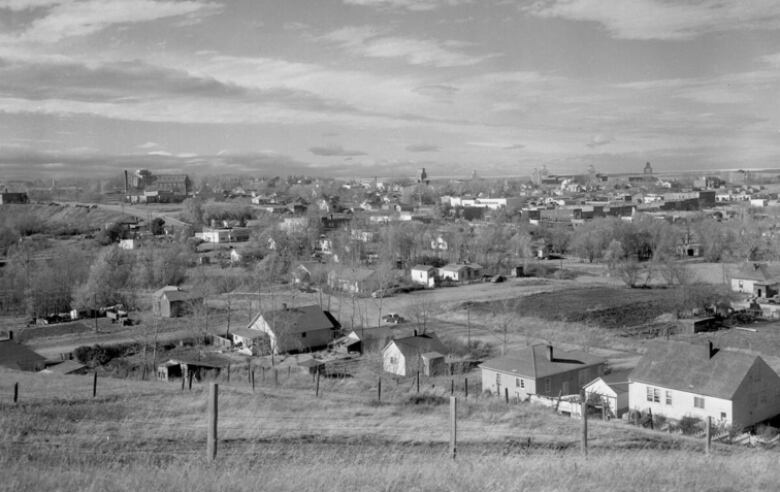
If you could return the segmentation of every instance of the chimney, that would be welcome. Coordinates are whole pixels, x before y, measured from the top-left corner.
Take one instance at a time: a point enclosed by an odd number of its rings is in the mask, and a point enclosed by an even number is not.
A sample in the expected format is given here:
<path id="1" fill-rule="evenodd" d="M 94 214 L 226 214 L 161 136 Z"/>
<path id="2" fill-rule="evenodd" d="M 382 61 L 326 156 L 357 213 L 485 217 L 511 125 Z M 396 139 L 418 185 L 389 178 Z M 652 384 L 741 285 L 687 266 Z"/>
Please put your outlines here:
<path id="1" fill-rule="evenodd" d="M 418 335 L 418 333 L 416 329 L 413 332 L 413 336 L 417 337 Z"/>
<path id="2" fill-rule="evenodd" d="M 125 194 L 126 196 L 129 192 L 128 172 L 127 170 L 124 170 L 124 174 L 125 190 Z"/>
<path id="3" fill-rule="evenodd" d="M 548 345 L 546 346 L 547 350 L 547 358 L 551 363 L 554 359 L 553 354 L 553 347 L 552 345 Z"/>

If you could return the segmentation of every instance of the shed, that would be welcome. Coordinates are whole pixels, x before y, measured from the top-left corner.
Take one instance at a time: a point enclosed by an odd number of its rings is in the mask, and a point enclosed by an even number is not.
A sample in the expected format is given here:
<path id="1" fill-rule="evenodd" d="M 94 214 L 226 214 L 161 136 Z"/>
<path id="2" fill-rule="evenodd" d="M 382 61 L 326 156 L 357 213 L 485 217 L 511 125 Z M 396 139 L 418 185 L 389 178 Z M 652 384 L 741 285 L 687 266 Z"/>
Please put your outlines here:
<path id="1" fill-rule="evenodd" d="M 175 286 L 166 286 L 153 293 L 153 310 L 156 315 L 167 318 L 179 317 L 186 314 L 192 310 L 193 306 L 203 302 L 203 297 L 199 295 L 181 289 Z"/>
<path id="2" fill-rule="evenodd" d="M 598 377 L 585 385 L 583 388 L 586 394 L 589 404 L 594 405 L 604 405 L 607 407 L 609 416 L 619 418 L 629 409 L 628 377 L 631 370 L 622 370 L 613 372 Z"/>
<path id="3" fill-rule="evenodd" d="M 384 371 L 403 376 L 409 376 L 418 371 L 425 371 L 425 362 L 422 358 L 423 354 L 429 354 L 433 352 L 440 354 L 447 352 L 446 348 L 434 333 L 428 333 L 426 334 L 391 340 L 382 350 L 383 364 Z M 438 363 L 434 361 L 433 365 L 434 369 Z M 429 360 L 435 357 L 429 357 Z"/>
<path id="4" fill-rule="evenodd" d="M 447 365 L 445 361 L 445 357 L 443 354 L 434 351 L 421 354 L 422 366 L 422 373 L 426 376 L 430 377 L 432 376 L 445 375 L 447 372 Z"/>
<path id="5" fill-rule="evenodd" d="M 88 370 L 87 366 L 75 360 L 66 360 L 48 367 L 41 372 L 48 373 L 65 375 L 74 374 L 86 374 Z"/>

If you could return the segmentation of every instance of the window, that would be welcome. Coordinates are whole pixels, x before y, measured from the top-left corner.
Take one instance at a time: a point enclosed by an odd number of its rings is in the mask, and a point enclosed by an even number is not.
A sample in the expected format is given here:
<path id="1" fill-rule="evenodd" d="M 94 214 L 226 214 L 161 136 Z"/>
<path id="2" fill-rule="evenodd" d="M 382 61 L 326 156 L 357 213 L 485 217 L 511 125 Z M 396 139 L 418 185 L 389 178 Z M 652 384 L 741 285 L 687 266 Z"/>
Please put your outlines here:
<path id="1" fill-rule="evenodd" d="M 672 393 L 670 390 L 666 390 L 665 395 L 665 404 L 668 405 L 672 405 Z"/>
<path id="2" fill-rule="evenodd" d="M 394 365 L 397 364 L 397 358 L 395 357 L 390 357 L 390 364 Z"/>
<path id="3" fill-rule="evenodd" d="M 695 408 L 704 409 L 705 407 L 705 402 L 703 397 L 694 397 L 694 406 Z"/>
<path id="4" fill-rule="evenodd" d="M 301 338 L 306 338 L 306 332 L 302 332 L 301 334 Z"/>
<path id="5" fill-rule="evenodd" d="M 725 420 L 727 418 L 727 414 L 725 412 L 721 412 L 720 414 L 720 418 L 723 420 Z"/>
<path id="6" fill-rule="evenodd" d="M 646 397 L 647 401 L 656 403 L 660 403 L 661 393 L 660 389 L 648 386 L 646 392 Z"/>
<path id="7" fill-rule="evenodd" d="M 520 379 L 520 386 L 521 388 L 525 388 L 524 381 L 523 379 Z"/>

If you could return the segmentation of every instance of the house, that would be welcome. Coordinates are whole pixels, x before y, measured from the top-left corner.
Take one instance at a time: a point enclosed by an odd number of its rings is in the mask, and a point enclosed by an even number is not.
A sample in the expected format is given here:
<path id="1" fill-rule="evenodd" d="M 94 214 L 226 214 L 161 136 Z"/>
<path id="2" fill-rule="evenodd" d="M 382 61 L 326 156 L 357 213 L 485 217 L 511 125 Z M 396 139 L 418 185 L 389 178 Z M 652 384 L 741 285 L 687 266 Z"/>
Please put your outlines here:
<path id="1" fill-rule="evenodd" d="M 412 282 L 425 286 L 427 288 L 433 288 L 435 285 L 437 274 L 437 270 L 435 267 L 428 265 L 415 265 L 410 272 Z"/>
<path id="2" fill-rule="evenodd" d="M 704 344 L 690 344 L 682 342 L 667 342 L 652 344 L 629 377 L 629 408 L 633 411 L 645 412 L 649 410 L 654 414 L 677 420 L 687 417 L 702 419 L 710 417 L 717 423 L 728 425 L 735 429 L 743 429 L 780 414 L 780 376 L 759 356 L 746 352 L 714 348 L 711 342 Z"/>
<path id="3" fill-rule="evenodd" d="M 530 395 L 541 395 L 551 397 L 578 393 L 585 384 L 602 375 L 606 365 L 605 359 L 580 351 L 555 351 L 552 345 L 537 344 L 516 353 L 487 361 L 481 364 L 483 390 L 502 395 L 508 389 L 510 395 L 519 399 L 525 399 Z"/>
<path id="4" fill-rule="evenodd" d="M 384 371 L 401 376 L 409 376 L 421 372 L 425 373 L 425 369 L 435 368 L 439 363 L 435 361 L 441 355 L 449 352 L 435 334 L 431 333 L 419 335 L 415 332 L 414 336 L 391 340 L 382 350 L 383 367 Z M 422 355 L 426 355 L 425 360 Z"/>
<path id="5" fill-rule="evenodd" d="M 32 371 L 38 371 L 45 368 L 45 358 L 26 346 L 16 342 L 12 337 L 4 340 L 0 340 L 0 367 L 3 367 L 17 370 Z"/>
<path id="6" fill-rule="evenodd" d="M 780 291 L 780 264 L 754 263 L 751 262 L 740 265 L 731 275 L 731 291 L 744 293 L 761 298 L 768 298 L 778 294 Z"/>
<path id="7" fill-rule="evenodd" d="M 195 233 L 195 237 L 209 243 L 224 243 L 248 241 L 250 237 L 251 233 L 250 229 L 243 227 L 235 227 L 231 228 L 204 228 L 202 232 Z"/>
<path id="8" fill-rule="evenodd" d="M 250 323 L 247 329 L 262 332 L 267 339 L 268 347 L 276 354 L 283 353 L 308 351 L 326 347 L 334 338 L 335 333 L 340 327 L 338 321 L 328 312 L 323 310 L 317 305 L 294 307 L 289 307 L 285 304 L 282 309 L 258 314 Z"/>
<path id="9" fill-rule="evenodd" d="M 125 250 L 133 250 L 138 249 L 141 245 L 141 241 L 136 238 L 131 238 L 127 239 L 121 239 L 118 244 L 118 248 Z"/>
<path id="10" fill-rule="evenodd" d="M 439 277 L 443 280 L 449 280 L 456 283 L 464 283 L 476 280 L 482 278 L 482 267 L 477 264 L 454 264 L 450 263 L 438 269 Z"/>
<path id="11" fill-rule="evenodd" d="M 190 312 L 195 305 L 203 303 L 203 297 L 194 293 L 185 291 L 175 286 L 166 286 L 153 293 L 153 311 L 156 316 L 167 318 L 179 317 Z"/>
<path id="12" fill-rule="evenodd" d="M 369 269 L 359 268 L 344 268 L 330 271 L 328 275 L 328 286 L 332 289 L 362 296 L 367 296 L 380 287 L 379 279 L 376 271 Z"/>
<path id="13" fill-rule="evenodd" d="M 615 371 L 600 376 L 588 383 L 583 387 L 589 404 L 600 404 L 606 406 L 609 416 L 619 418 L 628 410 L 629 405 L 628 382 L 629 370 L 624 370 L 620 371 Z"/>

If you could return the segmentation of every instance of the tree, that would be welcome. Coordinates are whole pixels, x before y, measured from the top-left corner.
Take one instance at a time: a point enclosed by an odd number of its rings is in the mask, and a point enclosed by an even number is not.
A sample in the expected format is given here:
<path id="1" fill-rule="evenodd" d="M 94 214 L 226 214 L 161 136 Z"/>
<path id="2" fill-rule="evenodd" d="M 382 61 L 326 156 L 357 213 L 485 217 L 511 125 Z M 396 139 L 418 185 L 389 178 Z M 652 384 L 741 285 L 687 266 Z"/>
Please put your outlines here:
<path id="1" fill-rule="evenodd" d="M 91 309 L 95 310 L 108 305 L 121 304 L 130 307 L 135 303 L 133 292 L 128 289 L 131 284 L 131 279 L 134 263 L 131 255 L 127 252 L 116 247 L 110 247 L 102 251 L 91 266 L 86 282 L 77 287 L 74 293 L 74 300 L 78 309 Z"/>
<path id="2" fill-rule="evenodd" d="M 182 220 L 196 226 L 203 224 L 204 217 L 203 212 L 203 201 L 197 198 L 188 198 L 183 201 L 183 210 L 181 214 L 181 220 Z"/>
<path id="3" fill-rule="evenodd" d="M 158 217 L 153 219 L 150 223 L 149 228 L 152 235 L 163 235 L 165 232 L 164 226 L 166 222 L 161 218 Z"/>

